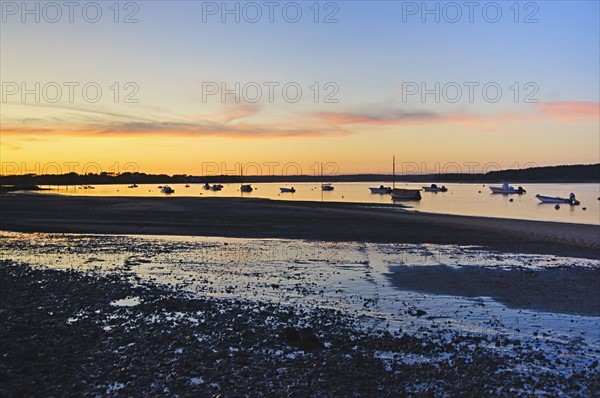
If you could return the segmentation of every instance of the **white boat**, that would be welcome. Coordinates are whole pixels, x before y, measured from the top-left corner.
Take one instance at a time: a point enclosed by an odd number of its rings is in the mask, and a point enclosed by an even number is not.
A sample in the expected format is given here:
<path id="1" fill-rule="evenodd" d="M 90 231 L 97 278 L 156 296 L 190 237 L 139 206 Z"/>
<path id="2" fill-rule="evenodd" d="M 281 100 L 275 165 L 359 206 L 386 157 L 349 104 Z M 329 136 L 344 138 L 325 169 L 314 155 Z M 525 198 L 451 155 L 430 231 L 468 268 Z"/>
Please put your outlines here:
<path id="1" fill-rule="evenodd" d="M 408 189 L 394 188 L 391 193 L 392 200 L 405 201 L 418 201 L 422 199 L 420 192 L 420 189 Z"/>
<path id="2" fill-rule="evenodd" d="M 558 204 L 568 204 L 573 206 L 574 205 L 579 205 L 580 203 L 576 198 L 574 194 L 575 193 L 571 193 L 568 198 L 553 197 L 536 194 L 536 198 L 539 200 L 543 203 Z"/>
<path id="3" fill-rule="evenodd" d="M 392 188 L 390 187 L 384 187 L 383 185 L 379 185 L 381 186 L 377 188 L 375 187 L 371 187 L 369 188 L 372 194 L 389 194 L 392 192 Z"/>
<path id="4" fill-rule="evenodd" d="M 331 183 L 325 183 L 321 182 L 321 190 L 324 191 L 333 191 L 334 189 L 334 188 Z M 322 163 L 320 164 L 321 180 L 323 180 L 323 167 Z"/>
<path id="5" fill-rule="evenodd" d="M 252 192 L 253 190 L 253 189 L 250 184 L 243 184 L 243 166 L 244 165 L 240 164 L 240 191 L 243 192 Z"/>
<path id="6" fill-rule="evenodd" d="M 493 194 L 522 194 L 526 193 L 525 189 L 522 188 L 524 187 L 519 186 L 518 188 L 514 188 L 514 187 L 509 185 L 508 182 L 504 182 L 502 186 L 491 186 L 489 187 Z"/>
<path id="7" fill-rule="evenodd" d="M 442 186 L 440 187 L 435 184 L 431 184 L 430 186 L 424 186 L 422 187 L 425 192 L 435 192 L 433 193 L 442 192 L 446 192 L 449 190 L 444 186 Z"/>
<path id="8" fill-rule="evenodd" d="M 281 193 L 294 193 L 296 190 L 295 191 L 294 187 L 289 188 L 283 187 L 284 188 L 280 188 Z"/>
<path id="9" fill-rule="evenodd" d="M 175 192 L 172 188 L 167 185 L 166 185 L 162 187 L 161 192 L 162 193 L 167 194 L 171 194 Z"/>

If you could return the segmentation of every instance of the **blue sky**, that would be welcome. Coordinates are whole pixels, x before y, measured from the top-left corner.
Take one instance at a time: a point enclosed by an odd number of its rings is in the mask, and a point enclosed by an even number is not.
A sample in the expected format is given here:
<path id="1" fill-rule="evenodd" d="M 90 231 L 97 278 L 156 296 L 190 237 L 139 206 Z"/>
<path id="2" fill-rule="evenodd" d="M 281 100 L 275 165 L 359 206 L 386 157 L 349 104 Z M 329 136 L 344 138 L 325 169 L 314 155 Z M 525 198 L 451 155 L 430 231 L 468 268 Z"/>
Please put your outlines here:
<path id="1" fill-rule="evenodd" d="M 313 149 L 317 158 L 328 156 L 349 172 L 380 170 L 379 155 L 384 150 L 387 158 L 406 147 L 406 136 L 415 137 L 404 155 L 434 161 L 495 159 L 490 147 L 505 149 L 538 142 L 539 154 L 502 155 L 496 160 L 508 166 L 526 159 L 546 164 L 599 161 L 597 108 L 600 83 L 599 1 L 477 2 L 471 23 L 465 2 L 427 2 L 425 7 L 452 10 L 456 4 L 464 15 L 457 23 L 449 23 L 442 13 L 438 24 L 430 14 L 422 21 L 423 2 L 382 1 L 276 2 L 273 24 L 268 21 L 265 2 L 255 2 L 264 14 L 257 23 L 235 22 L 230 14 L 224 24 L 220 14 L 203 16 L 203 11 L 222 7 L 222 2 L 178 1 L 119 2 L 119 23 L 113 22 L 112 2 L 98 2 L 104 14 L 98 23 L 88 23 L 76 11 L 74 24 L 64 18 L 56 23 L 22 21 L 3 0 L 2 8 L 0 77 L 3 83 L 96 82 L 104 89 L 100 102 L 92 104 L 82 100 L 35 104 L 17 95 L 3 97 L 1 120 L 3 125 L 2 156 L 13 161 L 38 159 L 49 161 L 58 154 L 56 147 L 100 147 L 142 148 L 135 160 L 151 171 L 182 172 L 193 164 L 193 148 L 207 148 L 219 158 L 239 157 L 244 147 L 265 161 L 283 157 L 309 161 Z M 272 103 L 266 102 L 266 91 L 257 103 L 229 100 L 223 103 L 218 94 L 202 101 L 203 85 L 209 82 L 227 85 L 272 82 L 297 84 L 304 91 L 298 104 L 285 101 L 278 90 Z M 463 100 L 456 102 L 412 95 L 403 102 L 402 89 L 408 82 L 433 88 L 436 82 L 443 86 L 454 81 L 463 88 Z M 175 166 L 161 164 L 155 160 L 156 146 L 178 153 L 182 161 Z M 500 101 L 493 103 L 482 97 L 481 87 L 490 81 L 503 90 Z M 302 9 L 300 22 L 290 24 L 281 14 L 282 7 Z M 136 83 L 135 104 L 123 103 L 123 83 Z M 323 103 L 326 83 L 334 83 L 336 103 Z M 477 82 L 473 103 L 466 100 L 465 82 Z M 116 104 L 109 88 L 119 81 L 121 98 Z M 503 12 L 497 23 L 487 21 L 482 8 L 490 10 L 486 17 L 495 17 L 494 8 Z M 122 23 L 122 19 L 134 10 L 137 23 Z M 315 103 L 311 86 L 319 82 L 319 102 Z M 563 131 L 572 133 L 578 142 L 564 142 Z M 248 7 L 248 2 L 227 2 L 227 7 Z M 323 18 L 331 13 L 338 23 L 323 23 Z M 99 155 L 89 150 L 81 159 L 93 159 Z M 514 102 L 515 81 L 519 84 L 519 101 Z M 455 150 L 455 156 L 440 156 L 444 149 Z M 313 22 L 315 7 L 319 8 L 319 23 Z M 538 104 L 522 101 L 528 93 Z M 523 23 L 526 16 L 537 19 L 537 23 Z M 353 154 L 360 151 L 365 158 L 357 161 Z M 104 154 L 102 162 L 112 161 Z M 519 22 L 514 21 L 517 8 Z"/>

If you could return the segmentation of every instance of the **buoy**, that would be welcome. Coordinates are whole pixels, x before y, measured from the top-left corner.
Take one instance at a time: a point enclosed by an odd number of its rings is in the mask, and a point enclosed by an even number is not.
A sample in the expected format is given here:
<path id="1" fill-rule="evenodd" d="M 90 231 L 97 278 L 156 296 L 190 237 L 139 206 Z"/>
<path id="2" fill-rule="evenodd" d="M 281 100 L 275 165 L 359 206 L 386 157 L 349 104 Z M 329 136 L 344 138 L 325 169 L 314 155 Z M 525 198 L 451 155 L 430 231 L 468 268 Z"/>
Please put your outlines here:
<path id="1" fill-rule="evenodd" d="M 557 210 L 561 208 L 560 207 L 557 203 L 555 206 L 556 211 Z"/>

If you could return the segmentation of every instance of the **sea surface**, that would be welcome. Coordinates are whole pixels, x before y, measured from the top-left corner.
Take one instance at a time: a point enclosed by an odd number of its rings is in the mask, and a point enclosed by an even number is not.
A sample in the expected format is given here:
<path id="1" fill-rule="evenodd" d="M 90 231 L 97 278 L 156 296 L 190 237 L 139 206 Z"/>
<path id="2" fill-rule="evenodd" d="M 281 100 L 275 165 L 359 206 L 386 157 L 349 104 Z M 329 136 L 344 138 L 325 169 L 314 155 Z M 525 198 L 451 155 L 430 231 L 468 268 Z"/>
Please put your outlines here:
<path id="1" fill-rule="evenodd" d="M 441 193 L 422 192 L 422 200 L 417 202 L 394 202 L 400 204 L 410 206 L 412 210 L 424 212 L 463 215 L 576 223 L 600 225 L 600 184 L 594 183 L 568 184 L 537 184 L 511 183 L 514 187 L 523 186 L 527 192 L 522 195 L 514 194 L 510 195 L 492 194 L 488 184 L 437 182 L 438 186 L 445 185 L 449 192 Z M 334 191 L 322 192 L 319 183 L 252 183 L 253 192 L 241 193 L 239 184 L 224 184 L 222 191 L 215 192 L 204 189 L 202 184 L 169 184 L 176 192 L 171 195 L 162 194 L 157 184 L 141 184 L 136 188 L 130 188 L 126 185 L 95 185 L 93 189 L 85 189 L 80 186 L 61 187 L 51 186 L 47 193 L 74 195 L 168 197 L 246 197 L 284 200 L 386 204 L 394 203 L 389 195 L 370 194 L 369 187 L 390 186 L 384 182 L 366 183 L 334 183 Z M 552 196 L 568 197 L 572 191 L 581 203 L 578 207 L 564 204 L 557 210 L 553 204 L 542 204 L 535 198 L 536 194 Z M 396 183 L 397 188 L 419 188 L 429 184 L 407 183 Z M 296 193 L 281 193 L 279 187 L 292 187 L 296 188 Z"/>

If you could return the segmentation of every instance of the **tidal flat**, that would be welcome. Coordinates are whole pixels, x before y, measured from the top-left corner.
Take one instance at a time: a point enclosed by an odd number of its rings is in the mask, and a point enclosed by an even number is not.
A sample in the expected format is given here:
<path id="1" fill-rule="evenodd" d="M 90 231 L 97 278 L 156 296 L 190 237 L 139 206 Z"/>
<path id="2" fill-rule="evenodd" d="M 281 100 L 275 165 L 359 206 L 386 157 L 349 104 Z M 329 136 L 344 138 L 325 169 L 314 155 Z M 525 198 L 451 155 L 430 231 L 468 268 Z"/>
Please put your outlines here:
<path id="1" fill-rule="evenodd" d="M 476 246 L 310 241 L 312 240 L 1 232 L 0 236 L 2 263 L 2 315 L 3 395 L 94 394 L 122 395 L 295 396 L 503 395 L 566 395 L 595 396 L 600 390 L 600 315 L 598 307 L 600 268 L 597 260 L 546 255 L 509 253 Z"/>

